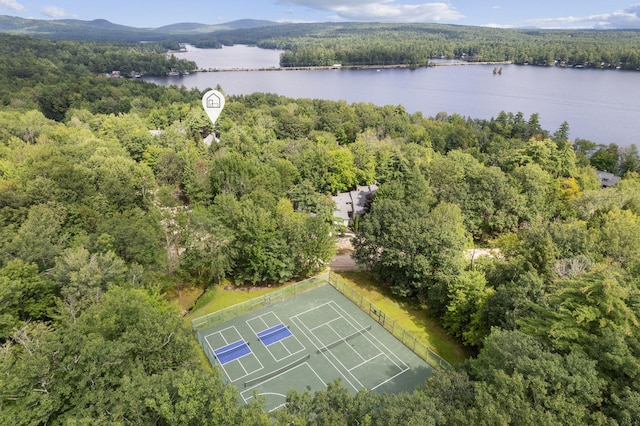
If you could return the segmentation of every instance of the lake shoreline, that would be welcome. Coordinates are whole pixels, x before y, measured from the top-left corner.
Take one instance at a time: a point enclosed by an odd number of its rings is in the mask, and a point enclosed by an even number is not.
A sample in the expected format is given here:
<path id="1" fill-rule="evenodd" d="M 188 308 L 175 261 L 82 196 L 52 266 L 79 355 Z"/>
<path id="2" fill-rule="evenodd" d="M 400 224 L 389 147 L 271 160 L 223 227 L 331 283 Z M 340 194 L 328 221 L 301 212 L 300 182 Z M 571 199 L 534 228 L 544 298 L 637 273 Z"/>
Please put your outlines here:
<path id="1" fill-rule="evenodd" d="M 477 65 L 511 65 L 512 61 L 490 62 L 468 62 L 462 61 L 460 62 L 431 62 L 427 65 L 417 66 L 404 64 L 390 65 L 342 65 L 320 66 L 284 67 L 263 67 L 249 68 L 245 67 L 231 68 L 199 68 L 194 71 L 196 72 L 236 72 L 245 71 L 249 72 L 254 71 L 312 71 L 317 70 L 321 71 L 330 70 L 360 70 L 403 69 L 417 69 L 433 67 L 446 66 Z"/>
<path id="2" fill-rule="evenodd" d="M 600 70 L 622 70 L 618 67 L 604 63 L 591 65 L 581 64 L 571 64 L 559 61 L 551 61 L 545 64 L 517 63 L 510 61 L 475 61 L 460 59 L 450 59 L 433 58 L 427 59 L 427 63 L 419 65 L 403 64 L 352 65 L 336 63 L 332 65 L 316 66 L 281 66 L 279 62 L 280 54 L 285 51 L 274 49 L 266 49 L 251 45 L 245 45 L 223 46 L 219 49 L 211 48 L 197 48 L 190 44 L 181 44 L 181 49 L 167 51 L 166 55 L 173 55 L 179 58 L 195 61 L 197 68 L 191 72 L 199 72 L 286 71 L 304 71 L 344 69 L 349 70 L 407 69 L 412 70 L 434 67 L 464 66 L 471 65 L 492 65 L 499 66 L 514 65 L 547 68 L 591 69 Z M 199 61 L 207 57 L 209 53 L 217 54 L 219 52 L 224 53 L 237 52 L 241 49 L 238 56 L 234 57 L 230 56 L 229 60 L 223 65 L 216 64 L 211 67 L 211 63 L 203 64 Z M 250 56 L 260 56 L 269 55 L 250 65 L 244 65 L 245 59 Z"/>

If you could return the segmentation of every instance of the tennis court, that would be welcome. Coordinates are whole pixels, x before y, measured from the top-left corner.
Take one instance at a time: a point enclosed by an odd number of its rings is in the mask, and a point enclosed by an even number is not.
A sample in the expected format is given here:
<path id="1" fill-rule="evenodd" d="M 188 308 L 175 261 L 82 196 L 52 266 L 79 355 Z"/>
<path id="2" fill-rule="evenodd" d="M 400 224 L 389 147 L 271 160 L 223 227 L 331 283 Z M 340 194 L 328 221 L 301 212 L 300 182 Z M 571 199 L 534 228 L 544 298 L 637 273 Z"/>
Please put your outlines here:
<path id="1" fill-rule="evenodd" d="M 227 382 L 237 387 L 244 403 L 257 396 L 264 398 L 267 409 L 272 410 L 284 405 L 287 392 L 291 389 L 314 391 L 326 389 L 326 383 L 340 377 L 343 385 L 353 393 L 361 389 L 395 393 L 412 390 L 423 383 L 432 373 L 431 367 L 388 332 L 384 328 L 335 289 L 328 284 L 275 303 L 209 328 L 198 331 L 198 338 L 211 362 L 221 370 Z"/>

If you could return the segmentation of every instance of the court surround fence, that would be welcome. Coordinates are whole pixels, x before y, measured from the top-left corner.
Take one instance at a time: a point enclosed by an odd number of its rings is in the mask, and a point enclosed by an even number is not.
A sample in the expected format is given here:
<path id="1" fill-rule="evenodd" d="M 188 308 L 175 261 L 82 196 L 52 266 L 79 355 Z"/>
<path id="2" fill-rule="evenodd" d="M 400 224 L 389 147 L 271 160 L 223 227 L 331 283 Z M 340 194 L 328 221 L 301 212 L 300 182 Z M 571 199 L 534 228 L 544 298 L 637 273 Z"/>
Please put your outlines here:
<path id="1" fill-rule="evenodd" d="M 327 272 L 300 282 L 293 284 L 258 297 L 223 309 L 192 320 L 192 329 L 213 365 L 214 358 L 203 339 L 199 331 L 238 317 L 302 293 L 319 287 L 328 283 L 381 325 L 402 343 L 433 367 L 449 369 L 451 365 L 400 325 L 356 291 L 344 283 L 334 274 Z"/>
<path id="2" fill-rule="evenodd" d="M 217 325 L 221 323 L 281 301 L 296 295 L 319 287 L 327 283 L 329 276 L 327 272 L 313 277 L 287 286 L 264 295 L 220 310 L 192 320 L 192 328 L 194 332 Z"/>
<path id="3" fill-rule="evenodd" d="M 328 279 L 329 284 L 358 306 L 362 310 L 375 320 L 400 341 L 417 355 L 433 367 L 447 369 L 451 368 L 450 364 L 431 349 L 421 342 L 412 334 L 374 305 L 354 289 L 350 287 L 343 282 L 334 274 L 329 274 Z"/>

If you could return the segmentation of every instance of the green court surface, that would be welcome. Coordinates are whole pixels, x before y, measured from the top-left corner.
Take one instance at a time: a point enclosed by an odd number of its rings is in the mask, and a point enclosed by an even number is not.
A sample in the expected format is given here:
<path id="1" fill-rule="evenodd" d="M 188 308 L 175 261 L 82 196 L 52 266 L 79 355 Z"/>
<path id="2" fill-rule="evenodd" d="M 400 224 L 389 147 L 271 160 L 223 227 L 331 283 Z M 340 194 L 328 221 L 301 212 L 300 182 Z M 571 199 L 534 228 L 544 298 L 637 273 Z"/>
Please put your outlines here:
<path id="1" fill-rule="evenodd" d="M 411 391 L 426 381 L 433 371 L 429 365 L 394 337 L 372 318 L 330 285 L 327 284 L 197 332 L 199 340 L 212 363 L 221 369 L 227 382 L 237 387 L 244 402 L 248 402 L 257 395 L 263 397 L 269 412 L 285 404 L 286 393 L 292 388 L 301 391 L 313 391 L 325 389 L 327 383 L 339 377 L 343 385 L 353 393 L 361 389 L 392 393 Z M 279 331 L 282 338 L 259 340 L 258 335 L 283 323 L 291 333 Z M 248 344 L 250 351 L 243 350 L 235 357 L 225 352 L 227 347 L 234 348 L 235 343 L 242 340 Z M 214 355 L 221 354 L 221 363 Z"/>

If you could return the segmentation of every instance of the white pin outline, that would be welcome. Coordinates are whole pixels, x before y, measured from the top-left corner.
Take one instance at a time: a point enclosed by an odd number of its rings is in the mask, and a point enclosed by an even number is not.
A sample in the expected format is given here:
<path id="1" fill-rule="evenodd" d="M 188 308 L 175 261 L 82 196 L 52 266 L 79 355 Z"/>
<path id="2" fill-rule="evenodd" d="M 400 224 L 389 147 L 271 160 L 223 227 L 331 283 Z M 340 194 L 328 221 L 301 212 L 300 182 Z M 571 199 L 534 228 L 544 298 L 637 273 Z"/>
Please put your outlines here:
<path id="1" fill-rule="evenodd" d="M 202 104 L 203 108 L 214 126 L 225 105 L 225 96 L 219 91 L 214 89 L 206 92 L 203 96 L 202 100 Z"/>

